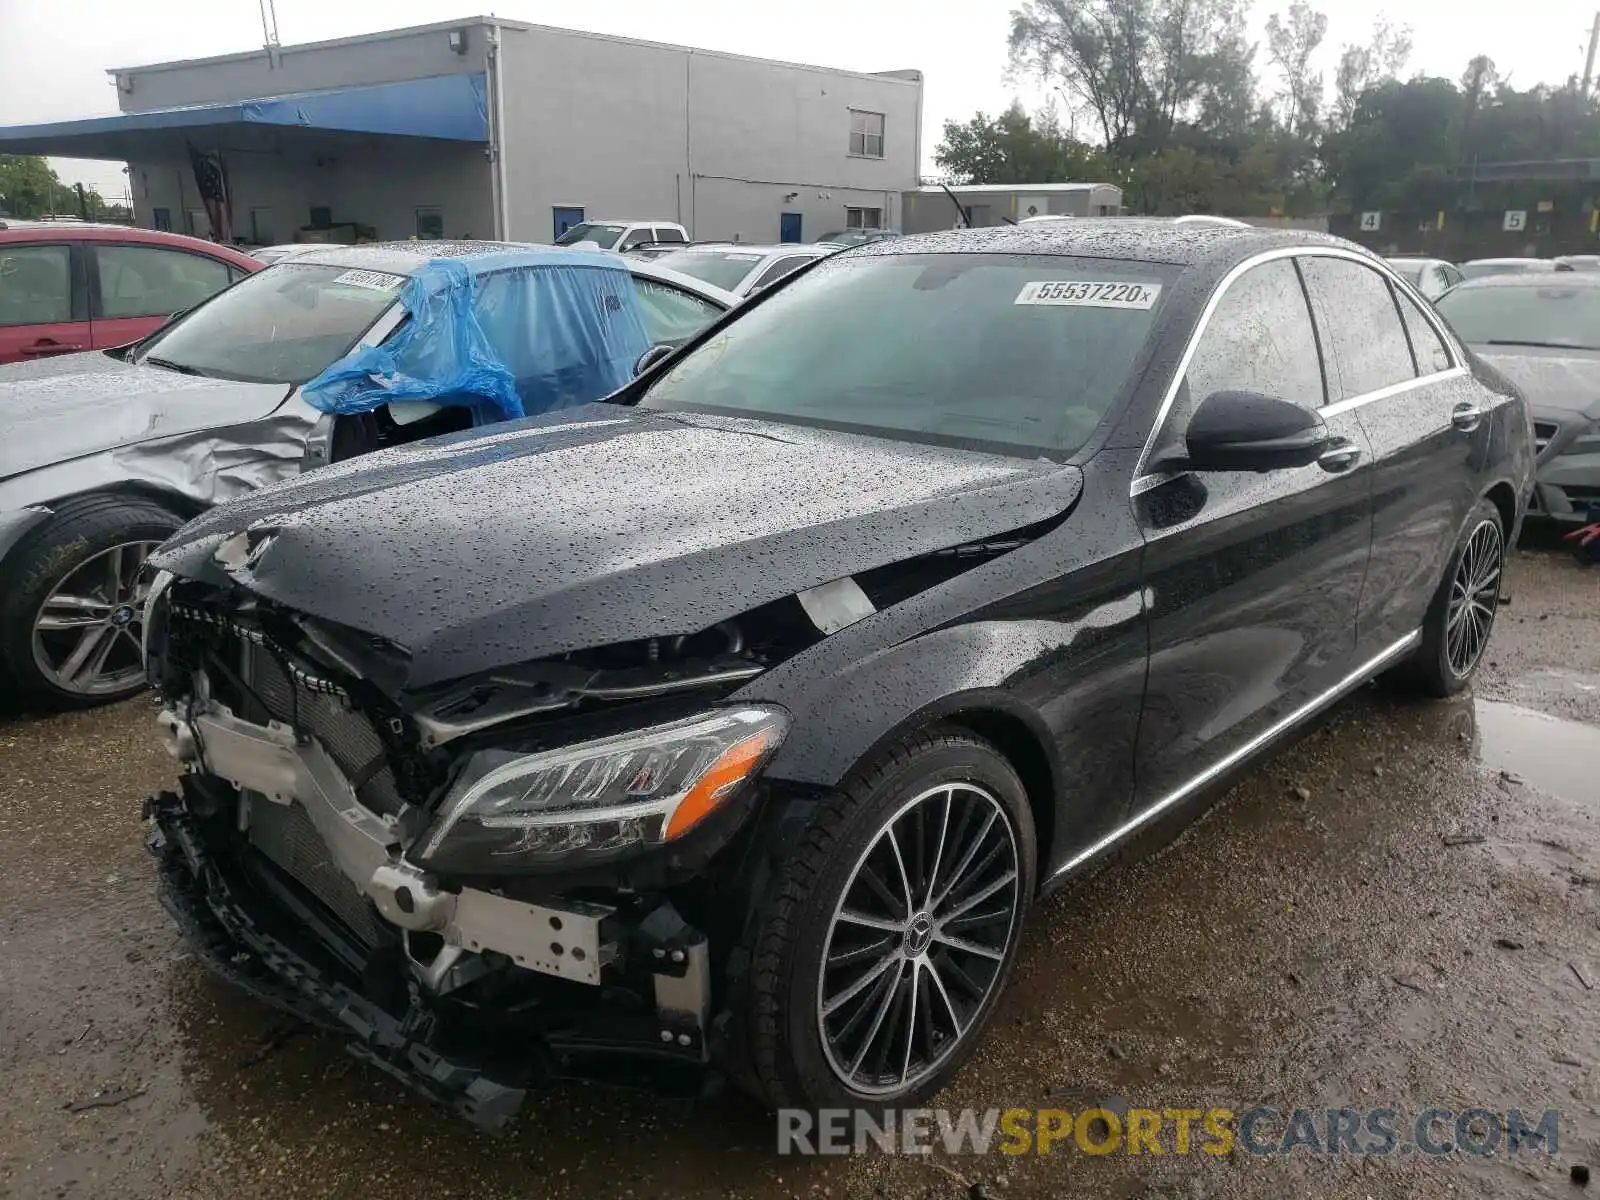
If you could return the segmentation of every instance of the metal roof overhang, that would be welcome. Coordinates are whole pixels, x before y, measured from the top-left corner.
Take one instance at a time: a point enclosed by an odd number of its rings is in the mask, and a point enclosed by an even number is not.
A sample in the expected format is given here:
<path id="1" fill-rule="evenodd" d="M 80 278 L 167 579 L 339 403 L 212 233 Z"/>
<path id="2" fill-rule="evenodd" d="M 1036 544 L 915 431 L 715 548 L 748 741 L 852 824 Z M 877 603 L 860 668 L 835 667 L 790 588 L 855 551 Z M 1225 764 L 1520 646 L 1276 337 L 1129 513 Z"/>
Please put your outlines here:
<path id="1" fill-rule="evenodd" d="M 488 135 L 485 77 L 481 74 L 459 74 L 383 84 L 32 125 L 0 127 L 0 153 L 33 154 L 92 159 L 137 160 L 141 150 L 173 145 L 176 139 L 192 139 L 206 148 L 238 140 L 257 141 L 261 133 L 294 129 L 335 134 L 383 135 L 486 144 Z"/>

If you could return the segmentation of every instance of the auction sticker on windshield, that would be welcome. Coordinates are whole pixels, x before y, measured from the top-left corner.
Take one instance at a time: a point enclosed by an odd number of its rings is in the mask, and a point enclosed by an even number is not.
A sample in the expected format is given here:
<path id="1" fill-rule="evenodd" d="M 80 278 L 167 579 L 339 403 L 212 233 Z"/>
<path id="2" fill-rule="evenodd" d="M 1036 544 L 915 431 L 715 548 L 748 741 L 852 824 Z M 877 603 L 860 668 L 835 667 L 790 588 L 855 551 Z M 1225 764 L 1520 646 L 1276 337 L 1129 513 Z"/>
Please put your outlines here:
<path id="1" fill-rule="evenodd" d="M 1037 281 L 1024 284 L 1014 303 L 1020 305 L 1052 305 L 1144 310 L 1152 308 L 1161 293 L 1161 284 L 1105 281 Z"/>
<path id="2" fill-rule="evenodd" d="M 352 286 L 381 291 L 392 291 L 405 282 L 405 277 L 388 273 L 368 270 L 350 269 L 333 278 L 332 283 Z"/>

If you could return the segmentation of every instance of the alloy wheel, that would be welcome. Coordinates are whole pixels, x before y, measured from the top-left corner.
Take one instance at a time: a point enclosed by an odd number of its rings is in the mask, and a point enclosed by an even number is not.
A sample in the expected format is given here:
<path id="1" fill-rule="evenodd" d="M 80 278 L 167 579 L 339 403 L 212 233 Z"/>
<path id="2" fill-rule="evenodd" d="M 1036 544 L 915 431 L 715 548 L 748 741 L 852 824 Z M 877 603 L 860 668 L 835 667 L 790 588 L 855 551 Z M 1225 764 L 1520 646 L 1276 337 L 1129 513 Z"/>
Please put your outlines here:
<path id="1" fill-rule="evenodd" d="M 1503 561 L 1503 539 L 1498 523 L 1485 519 L 1474 529 L 1463 552 L 1452 581 L 1446 620 L 1446 659 L 1450 670 L 1458 679 L 1467 676 L 1477 664 L 1487 644 L 1497 610 Z"/>
<path id="2" fill-rule="evenodd" d="M 144 679 L 141 640 L 144 601 L 148 585 L 143 564 L 160 542 L 140 540 L 118 544 L 84 561 L 60 580 L 41 605 L 33 624 L 33 653 L 36 667 L 47 681 L 64 692 L 86 696 L 106 696 L 136 689 Z"/>
<path id="3" fill-rule="evenodd" d="M 996 797 L 976 784 L 964 782 L 934 786 L 905 803 L 878 831 L 851 871 L 828 928 L 818 986 L 818 1022 L 827 1061 L 838 1078 L 857 1094 L 886 1095 L 905 1093 L 936 1072 L 971 1030 L 1000 981 L 1018 921 L 1020 864 L 1013 826 Z"/>

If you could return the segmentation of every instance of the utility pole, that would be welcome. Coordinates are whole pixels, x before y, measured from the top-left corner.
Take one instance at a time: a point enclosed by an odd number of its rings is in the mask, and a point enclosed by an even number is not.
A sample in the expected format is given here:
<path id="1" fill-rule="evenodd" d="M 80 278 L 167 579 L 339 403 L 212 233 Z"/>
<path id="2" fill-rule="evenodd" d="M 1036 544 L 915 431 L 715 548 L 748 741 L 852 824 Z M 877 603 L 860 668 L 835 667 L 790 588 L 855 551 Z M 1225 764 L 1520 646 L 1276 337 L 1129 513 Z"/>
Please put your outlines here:
<path id="1" fill-rule="evenodd" d="M 1597 11 L 1591 30 L 1588 46 L 1582 86 L 1582 93 L 1585 98 L 1589 97 L 1595 62 L 1597 46 L 1600 41 L 1600 12 Z"/>

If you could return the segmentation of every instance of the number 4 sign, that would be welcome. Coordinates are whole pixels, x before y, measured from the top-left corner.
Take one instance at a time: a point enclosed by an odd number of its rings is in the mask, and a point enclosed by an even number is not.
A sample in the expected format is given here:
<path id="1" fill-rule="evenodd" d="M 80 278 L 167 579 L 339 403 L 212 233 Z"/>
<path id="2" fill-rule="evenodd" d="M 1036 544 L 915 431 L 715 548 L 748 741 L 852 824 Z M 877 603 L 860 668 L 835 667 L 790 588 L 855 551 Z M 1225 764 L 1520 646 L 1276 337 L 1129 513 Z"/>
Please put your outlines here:
<path id="1" fill-rule="evenodd" d="M 1371 232 L 1378 231 L 1381 226 L 1381 212 L 1373 211 L 1360 213 L 1360 229 L 1364 232 Z"/>

